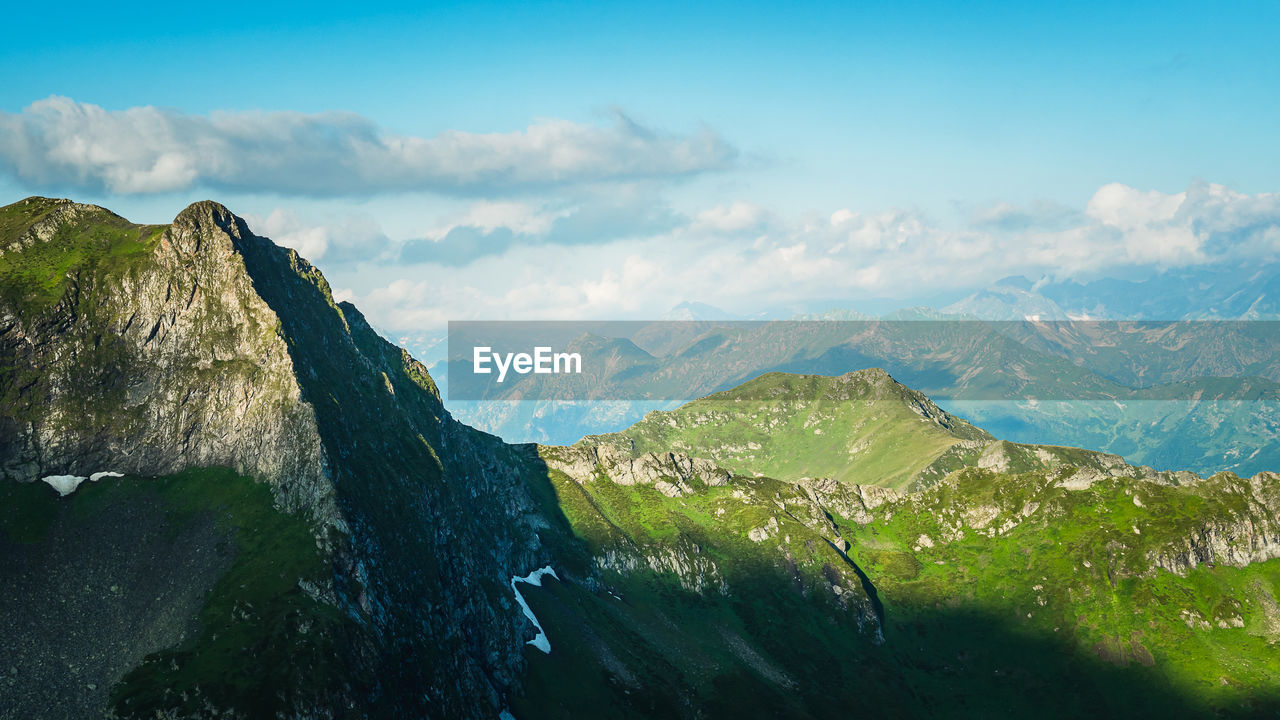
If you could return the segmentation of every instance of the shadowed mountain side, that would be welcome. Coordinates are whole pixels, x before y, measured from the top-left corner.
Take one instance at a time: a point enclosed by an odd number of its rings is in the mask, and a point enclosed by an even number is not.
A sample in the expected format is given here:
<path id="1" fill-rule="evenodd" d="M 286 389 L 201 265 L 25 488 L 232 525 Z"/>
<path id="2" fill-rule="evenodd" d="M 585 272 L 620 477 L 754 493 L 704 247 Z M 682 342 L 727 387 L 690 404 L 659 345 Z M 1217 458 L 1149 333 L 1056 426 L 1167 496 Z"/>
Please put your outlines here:
<path id="1" fill-rule="evenodd" d="M 790 581 L 767 570 L 749 581 L 752 594 L 710 603 L 664 588 L 661 580 L 611 583 L 600 592 L 553 582 L 525 594 L 554 644 L 550 656 L 527 650 L 531 673 L 523 695 L 513 699 L 513 711 L 520 719 L 598 717 L 740 718 L 744 717 L 843 718 L 854 708 L 888 718 L 980 718 L 1035 717 L 1062 718 L 1274 717 L 1280 710 L 1280 689 L 1251 687 L 1224 688 L 1225 701 L 1206 703 L 1185 688 L 1185 679 L 1176 672 L 1143 665 L 1130 648 L 1142 643 L 1119 643 L 1101 653 L 1081 652 L 1071 639 L 1025 631 L 1009 613 L 933 606 L 909 614 L 889 608 L 885 645 L 871 648 L 815 613 Z"/>
<path id="2" fill-rule="evenodd" d="M 359 668 L 373 648 L 352 619 L 334 608 L 332 571 L 304 519 L 275 510 L 269 488 L 225 470 L 192 470 L 165 478 L 104 478 L 86 483 L 69 497 L 59 497 L 46 483 L 0 485 L 0 583 L 14 591 L 1 597 L 0 636 L 9 652 L 13 671 L 0 680 L 9 701 L 0 708 L 2 718 L 153 717 L 157 707 L 184 718 L 206 712 L 211 701 L 233 716 L 250 717 L 288 713 L 299 707 L 337 707 L 350 697 L 368 695 L 375 682 Z"/>
<path id="3" fill-rule="evenodd" d="M 571 717 L 585 707 L 613 716 L 735 717 L 763 708 L 773 717 L 840 717 L 854 704 L 896 717 L 1003 717 L 1031 713 L 1059 717 L 1266 717 L 1280 709 L 1280 676 L 1269 661 L 1280 638 L 1280 524 L 1280 477 L 1266 475 L 1243 481 L 1228 474 L 1178 487 L 1139 477 L 1113 477 L 1069 466 L 1014 475 L 970 468 L 915 494 L 840 485 L 828 480 L 793 483 L 731 474 L 679 454 L 640 463 L 615 462 L 584 448 L 541 448 L 552 470 L 549 491 L 602 572 L 600 586 L 552 583 L 526 593 L 552 643 L 552 654 L 529 653 L 531 674 L 523 696 L 512 701 L 522 717 Z M 883 644 L 868 635 L 838 603 L 856 600 L 883 631 Z M 612 548 L 630 547 L 640 565 L 610 563 Z M 555 680 L 576 677 L 571 687 Z"/>
<path id="4" fill-rule="evenodd" d="M 521 658 L 511 651 L 519 647 L 526 622 L 504 609 L 511 577 L 551 562 L 533 530 L 541 521 L 527 516 L 530 501 L 522 483 L 527 461 L 497 439 L 453 422 L 444 410 L 427 370 L 405 353 L 376 335 L 352 305 L 336 306 L 322 275 L 296 254 L 253 235 L 230 213 L 255 291 L 278 313 L 304 398 L 314 407 L 321 442 L 332 462 L 332 483 L 351 534 L 358 585 L 337 588 L 366 615 L 381 644 L 376 675 L 386 696 L 371 707 L 376 711 L 472 715 L 482 702 L 500 707 L 505 688 L 517 682 Z M 379 568 L 377 573 L 361 573 L 363 562 Z"/>

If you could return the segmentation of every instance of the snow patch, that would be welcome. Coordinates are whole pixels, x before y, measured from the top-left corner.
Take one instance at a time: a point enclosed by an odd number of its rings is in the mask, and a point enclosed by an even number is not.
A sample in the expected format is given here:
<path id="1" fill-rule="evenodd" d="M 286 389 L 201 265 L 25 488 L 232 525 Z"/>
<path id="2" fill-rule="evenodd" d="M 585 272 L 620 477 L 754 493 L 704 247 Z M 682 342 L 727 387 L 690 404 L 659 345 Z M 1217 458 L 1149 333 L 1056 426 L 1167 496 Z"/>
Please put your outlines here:
<path id="1" fill-rule="evenodd" d="M 83 476 L 67 475 L 50 475 L 42 478 L 42 481 L 48 484 L 56 490 L 60 496 L 64 497 L 74 492 L 82 482 L 84 482 L 87 478 Z"/>
<path id="2" fill-rule="evenodd" d="M 525 644 L 534 646 L 547 654 L 551 653 L 549 641 L 544 630 L 517 587 L 516 583 L 523 582 L 540 588 L 542 584 L 542 577 L 548 574 L 559 580 L 558 576 L 550 565 L 536 570 L 523 577 L 513 576 L 511 580 L 512 589 L 517 601 L 521 607 L 524 614 L 536 628 L 538 632 L 536 637 Z"/>
<path id="3" fill-rule="evenodd" d="M 74 492 L 84 481 L 97 482 L 105 477 L 125 477 L 121 473 L 110 471 L 93 472 L 90 476 L 62 475 L 52 475 L 43 477 L 42 481 L 47 483 L 57 491 L 60 496 L 64 497 Z"/>

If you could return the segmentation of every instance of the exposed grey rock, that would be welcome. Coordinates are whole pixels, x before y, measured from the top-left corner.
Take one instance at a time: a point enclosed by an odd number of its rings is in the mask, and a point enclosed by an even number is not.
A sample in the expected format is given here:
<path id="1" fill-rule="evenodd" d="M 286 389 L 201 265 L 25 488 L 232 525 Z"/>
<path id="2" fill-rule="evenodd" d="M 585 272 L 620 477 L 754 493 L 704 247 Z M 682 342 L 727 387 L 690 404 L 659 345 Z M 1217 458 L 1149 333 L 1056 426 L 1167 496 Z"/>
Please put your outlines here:
<path id="1" fill-rule="evenodd" d="M 15 320 L 0 330 L 2 355 L 39 371 L 38 381 L 19 397 L 19 406 L 0 423 L 0 477 L 27 483 L 45 475 L 86 475 L 106 467 L 132 474 L 169 474 L 190 466 L 225 466 L 272 483 L 283 509 L 309 512 L 325 526 L 345 527 L 334 498 L 313 409 L 303 400 L 285 338 L 278 333 L 280 319 L 255 291 L 239 247 L 246 242 L 269 242 L 252 236 L 242 221 L 217 203 L 203 202 L 187 207 L 163 234 L 150 260 L 110 279 L 86 273 L 70 278 L 67 296 L 46 314 L 11 313 Z M 34 225 L 21 242 L 48 242 L 62 225 L 82 222 L 106 210 L 67 202 Z"/>
<path id="2" fill-rule="evenodd" d="M 611 444 L 580 444 L 565 448 L 542 448 L 542 454 L 549 467 L 563 472 L 573 478 L 591 478 L 597 471 L 604 474 L 613 482 L 623 485 L 656 485 L 661 482 L 660 491 L 671 497 L 686 493 L 690 486 L 725 486 L 733 475 L 710 460 L 691 457 L 681 453 L 645 453 L 635 456 Z"/>
<path id="3" fill-rule="evenodd" d="M 609 571 L 625 574 L 631 574 L 642 568 L 658 574 L 669 573 L 675 576 L 680 586 L 691 592 L 703 593 L 713 591 L 724 595 L 730 590 L 714 561 L 699 552 L 697 546 L 665 546 L 651 549 L 627 548 L 608 549 L 593 560 L 600 571 Z"/>
<path id="4" fill-rule="evenodd" d="M 901 491 L 883 487 L 862 485 L 846 485 L 829 478 L 820 478 L 800 482 L 798 485 L 813 501 L 837 514 L 860 524 L 868 524 L 876 518 L 874 511 L 887 503 L 905 497 Z"/>
<path id="5" fill-rule="evenodd" d="M 1181 575 L 1200 565 L 1219 564 L 1239 567 L 1280 557 L 1280 476 L 1275 473 L 1261 473 L 1247 480 L 1222 475 L 1203 481 L 1217 493 L 1233 493 L 1240 506 L 1226 518 L 1217 518 L 1199 524 L 1176 545 L 1151 552 L 1148 557 L 1151 566 Z"/>

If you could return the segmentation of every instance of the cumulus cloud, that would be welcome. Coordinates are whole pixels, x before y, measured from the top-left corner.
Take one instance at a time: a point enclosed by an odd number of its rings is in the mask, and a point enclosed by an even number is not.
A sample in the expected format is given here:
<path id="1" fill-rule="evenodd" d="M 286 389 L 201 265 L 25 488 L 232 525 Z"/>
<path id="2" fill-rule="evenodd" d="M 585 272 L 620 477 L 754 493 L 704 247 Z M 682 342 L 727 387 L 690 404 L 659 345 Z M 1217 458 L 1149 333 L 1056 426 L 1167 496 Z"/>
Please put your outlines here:
<path id="1" fill-rule="evenodd" d="M 1116 182 L 1100 188 L 1086 205 L 1084 218 L 1074 226 L 1055 232 L 1027 232 L 1022 235 L 1037 262 L 1066 274 L 1095 272 L 1103 268 L 1145 266 L 1164 268 L 1261 259 L 1271 260 L 1280 246 L 1280 193 L 1246 195 L 1220 185 L 1200 182 L 1179 193 L 1139 190 Z"/>
<path id="2" fill-rule="evenodd" d="M 756 231 L 763 229 L 769 219 L 767 211 L 763 208 L 752 203 L 738 201 L 729 204 L 716 206 L 698 213 L 692 226 L 694 230 L 698 230 L 729 234 Z"/>
<path id="3" fill-rule="evenodd" d="M 1173 220 L 1186 198 L 1186 193 L 1167 194 L 1156 191 L 1143 191 L 1118 183 L 1111 183 L 1097 190 L 1086 207 L 1086 215 L 1102 223 L 1123 230 L 1133 230 L 1166 223 Z"/>
<path id="4" fill-rule="evenodd" d="M 481 202 L 474 205 L 453 222 L 427 231 L 424 237 L 408 241 L 402 246 L 400 260 L 406 264 L 431 263 L 455 267 L 469 264 L 486 257 L 503 255 L 514 247 L 602 245 L 629 238 L 652 236 L 673 231 L 685 220 L 649 192 L 624 189 L 614 192 L 589 194 L 572 203 L 541 204 L 518 202 Z"/>
<path id="5" fill-rule="evenodd" d="M 194 115 L 147 106 L 115 111 L 56 95 L 33 103 L 18 113 L 0 112 L 0 166 L 19 180 L 38 187 L 127 194 L 162 193 L 200 186 L 218 190 L 316 196 L 368 195 L 382 192 L 423 191 L 463 195 L 499 193 L 607 181 L 682 177 L 732 166 L 737 150 L 708 128 L 689 134 L 672 134 L 644 126 L 618 111 L 608 127 L 557 120 L 540 121 L 520 131 L 504 133 L 445 132 L 430 138 L 397 134 L 353 113 L 228 112 Z"/>
<path id="6" fill-rule="evenodd" d="M 1039 200 L 1024 206 L 1007 203 L 1000 203 L 975 213 L 972 222 L 974 228 L 992 231 L 1014 232 L 1033 230 L 1063 230 L 1078 225 L 1085 216 L 1080 210 L 1049 201 Z"/>
<path id="7" fill-rule="evenodd" d="M 276 208 L 265 216 L 249 214 L 244 217 L 255 233 L 272 239 L 277 244 L 294 249 L 309 261 L 348 262 L 374 261 L 386 258 L 392 244 L 373 218 L 365 215 L 351 215 L 317 221 L 303 219 L 290 209 Z"/>

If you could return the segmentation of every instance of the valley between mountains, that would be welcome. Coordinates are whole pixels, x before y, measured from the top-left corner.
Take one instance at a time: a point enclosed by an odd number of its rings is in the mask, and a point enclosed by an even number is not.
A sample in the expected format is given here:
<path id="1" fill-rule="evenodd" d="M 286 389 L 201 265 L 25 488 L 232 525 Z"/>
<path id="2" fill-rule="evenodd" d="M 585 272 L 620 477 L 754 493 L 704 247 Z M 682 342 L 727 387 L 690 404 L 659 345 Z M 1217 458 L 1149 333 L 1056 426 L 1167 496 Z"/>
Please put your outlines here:
<path id="1" fill-rule="evenodd" d="M 220 204 L 197 202 L 166 225 L 136 225 L 101 207 L 30 197 L 0 210 L 0 588 L 0 718 L 462 718 L 1025 717 L 1275 717 L 1280 704 L 1280 475 L 1160 471 L 1087 449 L 1005 442 L 872 367 L 837 376 L 768 373 L 611 433 L 564 446 L 510 444 L 453 420 L 425 366 L 378 335 L 352 304 L 336 302 L 322 274 L 294 251 L 273 244 Z"/>

